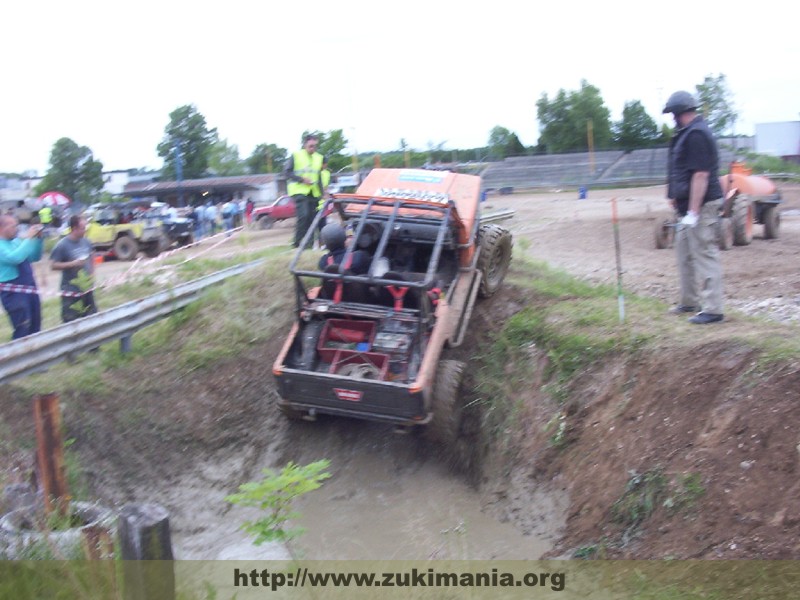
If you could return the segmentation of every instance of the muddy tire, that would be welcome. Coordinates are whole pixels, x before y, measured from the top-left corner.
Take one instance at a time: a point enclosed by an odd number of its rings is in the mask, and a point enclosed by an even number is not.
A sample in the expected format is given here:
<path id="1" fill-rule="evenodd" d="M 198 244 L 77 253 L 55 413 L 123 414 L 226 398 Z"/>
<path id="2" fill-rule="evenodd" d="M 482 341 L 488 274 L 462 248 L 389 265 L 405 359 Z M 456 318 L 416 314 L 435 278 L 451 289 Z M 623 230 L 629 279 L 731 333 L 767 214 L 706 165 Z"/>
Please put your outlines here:
<path id="1" fill-rule="evenodd" d="M 137 241 L 129 236 L 121 236 L 114 242 L 113 251 L 118 260 L 127 261 L 133 260 L 137 256 L 139 249 Z"/>
<path id="2" fill-rule="evenodd" d="M 258 218 L 257 225 L 260 230 L 267 230 L 272 228 L 275 222 L 273 218 L 268 216 Z"/>
<path id="3" fill-rule="evenodd" d="M 487 224 L 480 227 L 478 233 L 478 242 L 480 246 L 480 253 L 477 263 L 477 268 L 481 272 L 482 278 L 478 293 L 481 298 L 486 298 L 491 296 L 499 289 L 506 275 L 511 258 L 513 243 L 511 233 L 503 227 L 493 224 Z"/>
<path id="4" fill-rule="evenodd" d="M 433 391 L 432 406 L 433 417 L 427 428 L 426 435 L 434 441 L 449 446 L 453 445 L 459 437 L 462 422 L 464 402 L 462 391 L 463 372 L 465 368 L 465 363 L 453 360 L 442 360 L 439 365 Z"/>
<path id="5" fill-rule="evenodd" d="M 674 241 L 674 228 L 672 225 L 672 221 L 667 220 L 657 222 L 654 231 L 654 240 L 656 249 L 665 249 L 671 247 Z"/>
<path id="6" fill-rule="evenodd" d="M 718 245 L 721 251 L 729 250 L 733 244 L 733 224 L 731 218 L 720 218 L 718 222 Z"/>
<path id="7" fill-rule="evenodd" d="M 775 239 L 779 237 L 780 221 L 780 210 L 775 206 L 766 206 L 763 210 L 762 219 L 764 226 L 764 239 Z"/>
<path id="8" fill-rule="evenodd" d="M 734 208 L 733 223 L 733 243 L 737 246 L 749 245 L 752 241 L 753 235 L 753 205 L 749 199 L 740 196 Z"/>

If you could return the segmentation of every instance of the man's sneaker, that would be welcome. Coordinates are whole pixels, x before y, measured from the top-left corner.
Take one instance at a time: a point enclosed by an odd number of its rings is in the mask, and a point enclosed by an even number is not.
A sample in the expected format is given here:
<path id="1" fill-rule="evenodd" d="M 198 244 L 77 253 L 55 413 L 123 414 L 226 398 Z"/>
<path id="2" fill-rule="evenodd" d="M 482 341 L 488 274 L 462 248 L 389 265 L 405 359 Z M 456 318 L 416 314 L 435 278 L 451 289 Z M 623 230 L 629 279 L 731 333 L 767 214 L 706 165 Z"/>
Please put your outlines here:
<path id="1" fill-rule="evenodd" d="M 680 304 L 668 310 L 670 314 L 679 314 L 677 315 L 688 313 L 695 313 L 700 311 L 699 307 L 694 306 L 682 305 Z"/>
<path id="2" fill-rule="evenodd" d="M 722 321 L 724 317 L 723 314 L 704 313 L 702 312 L 688 319 L 689 322 L 693 324 L 708 324 Z"/>

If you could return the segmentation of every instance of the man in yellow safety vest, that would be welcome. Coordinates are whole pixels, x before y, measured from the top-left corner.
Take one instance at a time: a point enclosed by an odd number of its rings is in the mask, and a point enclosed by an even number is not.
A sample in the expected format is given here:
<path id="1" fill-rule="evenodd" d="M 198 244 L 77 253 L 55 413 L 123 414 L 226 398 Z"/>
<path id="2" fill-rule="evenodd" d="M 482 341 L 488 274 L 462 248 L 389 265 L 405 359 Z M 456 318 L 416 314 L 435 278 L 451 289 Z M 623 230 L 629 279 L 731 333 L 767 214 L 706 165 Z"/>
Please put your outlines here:
<path id="1" fill-rule="evenodd" d="M 294 247 L 298 247 L 313 221 L 315 215 L 318 199 L 313 192 L 320 189 L 321 173 L 325 160 L 322 154 L 318 153 L 319 137 L 314 134 L 307 134 L 303 140 L 303 147 L 289 157 L 283 170 L 287 181 L 287 194 L 293 198 L 296 212 L 296 219 Z"/>

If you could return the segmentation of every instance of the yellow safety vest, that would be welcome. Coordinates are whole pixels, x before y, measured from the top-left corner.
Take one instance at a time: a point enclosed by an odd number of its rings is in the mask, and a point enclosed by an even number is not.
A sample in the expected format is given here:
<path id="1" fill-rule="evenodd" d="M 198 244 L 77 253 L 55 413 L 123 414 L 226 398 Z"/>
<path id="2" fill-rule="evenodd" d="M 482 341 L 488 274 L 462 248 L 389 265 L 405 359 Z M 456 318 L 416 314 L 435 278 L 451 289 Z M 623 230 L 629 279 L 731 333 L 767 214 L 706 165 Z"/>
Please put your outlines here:
<path id="1" fill-rule="evenodd" d="M 320 181 L 322 185 L 323 192 L 328 186 L 330 182 L 331 176 L 331 172 L 327 169 L 323 169 L 320 174 Z M 315 186 L 315 188 L 312 193 L 315 196 L 319 197 L 318 205 L 317 206 L 317 210 L 321 210 L 325 202 L 325 198 L 320 189 Z"/>
<path id="2" fill-rule="evenodd" d="M 46 206 L 39 210 L 39 214 L 40 222 L 44 225 L 51 223 L 52 219 L 52 207 Z"/>
<path id="3" fill-rule="evenodd" d="M 291 181 L 287 182 L 287 194 L 291 196 L 298 195 L 311 195 L 313 190 L 316 188 L 316 184 L 319 180 L 323 162 L 323 157 L 320 153 L 316 153 L 310 155 L 304 150 L 300 150 L 293 153 L 294 175 L 307 178 L 316 183 L 311 186 L 301 182 Z"/>

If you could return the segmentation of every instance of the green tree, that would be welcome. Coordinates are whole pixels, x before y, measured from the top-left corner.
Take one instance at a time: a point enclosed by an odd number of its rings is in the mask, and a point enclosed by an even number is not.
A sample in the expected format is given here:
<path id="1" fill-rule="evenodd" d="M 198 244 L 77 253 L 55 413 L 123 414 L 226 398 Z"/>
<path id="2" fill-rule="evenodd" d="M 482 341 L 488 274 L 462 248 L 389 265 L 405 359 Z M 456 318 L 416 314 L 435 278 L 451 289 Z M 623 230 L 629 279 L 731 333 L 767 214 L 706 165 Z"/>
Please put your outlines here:
<path id="1" fill-rule="evenodd" d="M 226 139 L 222 139 L 215 142 L 210 148 L 208 152 L 208 171 L 217 176 L 228 176 L 241 175 L 245 173 L 245 166 L 240 159 L 237 145 L 229 145 Z"/>
<path id="2" fill-rule="evenodd" d="M 735 124 L 739 114 L 734 109 L 732 93 L 728 87 L 724 73 L 715 77 L 707 75 L 702 84 L 696 85 L 697 97 L 703 115 L 712 131 L 719 136 L 727 133 L 734 134 Z"/>
<path id="3" fill-rule="evenodd" d="M 71 139 L 64 137 L 56 141 L 51 151 L 49 169 L 45 176 L 36 188 L 37 194 L 55 190 L 60 191 L 72 199 L 87 204 L 94 202 L 99 195 L 104 184 L 102 174 L 103 166 L 101 162 L 94 159 L 92 152 L 88 147 L 79 145 Z"/>
<path id="4" fill-rule="evenodd" d="M 510 156 L 520 155 L 525 153 L 525 147 L 520 141 L 515 133 L 501 126 L 495 126 L 490 133 L 488 144 L 491 156 L 501 159 Z"/>
<path id="5" fill-rule="evenodd" d="M 217 130 L 208 128 L 204 116 L 198 112 L 194 105 L 183 105 L 170 113 L 170 122 L 165 128 L 165 135 L 157 147 L 158 155 L 164 159 L 162 178 L 166 180 L 176 179 L 178 174 L 176 162 L 180 154 L 183 179 L 193 179 L 203 177 L 208 167 L 209 152 L 211 148 L 218 139 Z"/>
<path id="6" fill-rule="evenodd" d="M 537 102 L 537 116 L 540 126 L 540 136 L 539 145 L 545 148 L 548 153 L 588 150 L 588 124 L 591 120 L 595 148 L 601 149 L 611 147 L 613 139 L 611 129 L 610 112 L 604 104 L 598 88 L 582 79 L 580 91 L 567 92 L 561 88 L 552 102 L 544 92 Z"/>
<path id="7" fill-rule="evenodd" d="M 322 154 L 326 157 L 330 169 L 334 172 L 351 164 L 352 158 L 343 154 L 344 149 L 348 146 L 348 141 L 344 136 L 342 129 L 335 129 L 327 132 L 315 131 L 304 131 L 302 138 L 310 134 L 318 135 L 319 141 L 318 152 Z"/>
<path id="8" fill-rule="evenodd" d="M 248 172 L 252 174 L 280 172 L 288 156 L 287 150 L 274 144 L 269 144 L 263 143 L 257 145 L 249 157 L 245 161 Z"/>
<path id="9" fill-rule="evenodd" d="M 657 124 L 647 113 L 640 100 L 625 102 L 621 120 L 614 124 L 614 140 L 617 145 L 626 150 L 649 147 L 660 141 L 660 132 Z"/>

